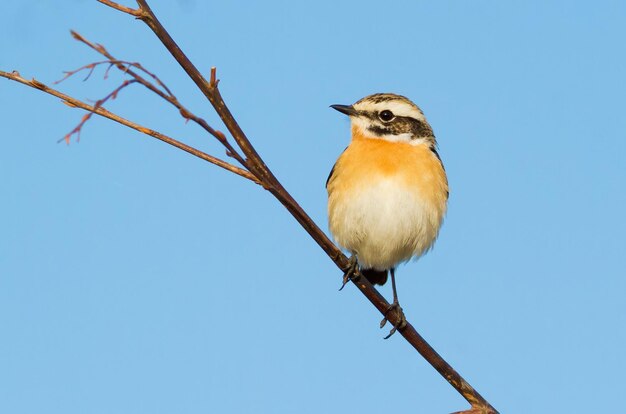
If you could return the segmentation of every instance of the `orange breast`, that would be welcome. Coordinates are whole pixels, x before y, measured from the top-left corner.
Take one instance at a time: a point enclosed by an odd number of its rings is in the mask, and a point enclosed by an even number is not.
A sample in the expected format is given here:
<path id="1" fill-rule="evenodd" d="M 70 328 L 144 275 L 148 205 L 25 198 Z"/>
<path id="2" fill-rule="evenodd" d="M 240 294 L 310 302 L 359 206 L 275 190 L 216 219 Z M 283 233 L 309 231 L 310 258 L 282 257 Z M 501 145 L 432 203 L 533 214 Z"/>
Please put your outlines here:
<path id="1" fill-rule="evenodd" d="M 427 144 L 413 145 L 406 143 L 391 142 L 381 139 L 371 139 L 355 133 L 351 143 L 336 163 L 334 174 L 329 186 L 329 191 L 336 191 L 346 194 L 357 191 L 363 186 L 367 186 L 379 179 L 392 177 L 406 184 L 407 191 L 418 191 L 421 199 L 435 208 L 445 211 L 448 188 L 447 179 L 442 164 L 435 154 L 431 151 Z"/>

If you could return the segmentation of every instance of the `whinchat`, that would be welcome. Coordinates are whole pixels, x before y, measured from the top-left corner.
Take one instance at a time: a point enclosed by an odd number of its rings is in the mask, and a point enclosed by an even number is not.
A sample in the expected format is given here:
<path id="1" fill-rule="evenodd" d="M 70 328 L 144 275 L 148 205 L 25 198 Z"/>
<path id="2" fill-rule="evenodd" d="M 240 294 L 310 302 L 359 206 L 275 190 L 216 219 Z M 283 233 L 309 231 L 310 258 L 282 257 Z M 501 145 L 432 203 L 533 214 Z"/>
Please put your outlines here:
<path id="1" fill-rule="evenodd" d="M 361 274 L 374 284 L 384 285 L 389 271 L 392 280 L 393 302 L 387 312 L 395 309 L 400 312 L 402 323 L 393 327 L 388 337 L 406 322 L 398 301 L 395 279 L 395 269 L 399 264 L 421 256 L 432 247 L 438 235 L 446 210 L 449 191 L 445 170 L 437 150 L 437 143 L 431 127 L 419 107 L 405 97 L 389 93 L 369 95 L 352 105 L 331 105 L 332 108 L 350 117 L 352 137 L 350 144 L 337 160 L 327 180 L 329 228 L 337 243 L 352 254 L 350 271 L 344 277 L 344 285 L 355 273 L 358 265 Z M 380 327 L 387 321 L 386 313 Z"/>

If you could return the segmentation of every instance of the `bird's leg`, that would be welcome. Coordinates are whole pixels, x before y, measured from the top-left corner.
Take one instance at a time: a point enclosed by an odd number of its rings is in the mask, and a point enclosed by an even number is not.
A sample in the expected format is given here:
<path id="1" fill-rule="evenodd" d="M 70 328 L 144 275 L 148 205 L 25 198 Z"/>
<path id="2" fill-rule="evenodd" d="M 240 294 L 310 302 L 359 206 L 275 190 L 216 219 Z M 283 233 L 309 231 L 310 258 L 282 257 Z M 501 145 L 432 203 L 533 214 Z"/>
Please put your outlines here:
<path id="1" fill-rule="evenodd" d="M 358 274 L 358 263 L 356 255 L 353 254 L 350 258 L 349 261 L 349 265 L 344 274 L 342 282 L 342 286 L 340 287 L 339 291 L 341 291 L 349 281 L 354 279 Z"/>
<path id="2" fill-rule="evenodd" d="M 398 329 L 403 329 L 406 325 L 406 318 L 402 309 L 399 304 L 396 287 L 395 278 L 395 269 L 392 267 L 390 271 L 391 275 L 393 295 L 393 302 L 387 309 L 384 314 L 384 317 L 380 324 L 381 329 L 385 325 L 388 320 L 387 317 L 388 313 L 395 310 L 399 315 L 400 322 L 393 327 L 389 333 L 384 339 L 387 339 L 393 335 Z"/>

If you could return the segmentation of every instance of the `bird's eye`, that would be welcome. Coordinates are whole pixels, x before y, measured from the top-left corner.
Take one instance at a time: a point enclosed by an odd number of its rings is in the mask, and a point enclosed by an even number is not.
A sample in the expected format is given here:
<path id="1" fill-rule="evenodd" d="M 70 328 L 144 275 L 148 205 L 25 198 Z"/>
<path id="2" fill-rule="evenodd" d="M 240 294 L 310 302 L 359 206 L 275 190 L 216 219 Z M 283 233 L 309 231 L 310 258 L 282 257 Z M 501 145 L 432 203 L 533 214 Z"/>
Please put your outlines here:
<path id="1" fill-rule="evenodd" d="M 383 122 L 387 122 L 391 121 L 394 117 L 394 115 L 391 111 L 387 110 L 384 110 L 379 113 L 379 117 Z"/>

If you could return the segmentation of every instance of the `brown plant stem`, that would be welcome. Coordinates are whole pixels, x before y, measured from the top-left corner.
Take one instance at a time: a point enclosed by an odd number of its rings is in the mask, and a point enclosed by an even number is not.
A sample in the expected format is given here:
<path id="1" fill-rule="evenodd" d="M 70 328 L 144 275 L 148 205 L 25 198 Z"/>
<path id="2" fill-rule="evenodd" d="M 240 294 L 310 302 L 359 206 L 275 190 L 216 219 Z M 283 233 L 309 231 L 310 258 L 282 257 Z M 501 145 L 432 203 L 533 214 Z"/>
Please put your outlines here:
<path id="1" fill-rule="evenodd" d="M 247 168 L 246 161 L 230 143 L 222 133 L 214 129 L 203 119 L 197 116 L 181 104 L 174 94 L 170 90 L 157 76 L 138 63 L 133 63 L 129 64 L 123 61 L 118 60 L 103 46 L 99 44 L 95 44 L 91 42 L 78 33 L 72 30 L 71 34 L 73 38 L 85 44 L 108 59 L 108 62 L 124 73 L 130 75 L 136 82 L 140 83 L 148 89 L 177 108 L 182 116 L 186 119 L 191 120 L 200 126 L 219 141 L 227 149 L 227 155 L 235 159 L 243 166 Z M 162 90 L 130 68 L 133 67 L 137 68 L 155 80 Z M 61 81 L 73 75 L 82 69 L 91 66 L 87 65 L 75 71 L 66 72 L 66 76 Z M 91 63 L 92 66 L 101 63 L 99 62 Z"/>
<path id="2" fill-rule="evenodd" d="M 90 105 L 84 102 L 62 93 L 34 79 L 30 80 L 23 78 L 17 71 L 9 72 L 0 71 L 0 77 L 15 81 L 30 87 L 34 88 L 61 99 L 63 103 L 71 107 L 76 107 L 109 119 L 128 127 L 155 138 L 204 160 L 261 185 L 260 181 L 249 172 L 243 169 L 196 149 L 168 136 L 123 118 L 107 110 L 101 106 Z M 85 123 L 81 119 L 81 123 L 71 132 L 76 132 L 77 129 Z"/>

